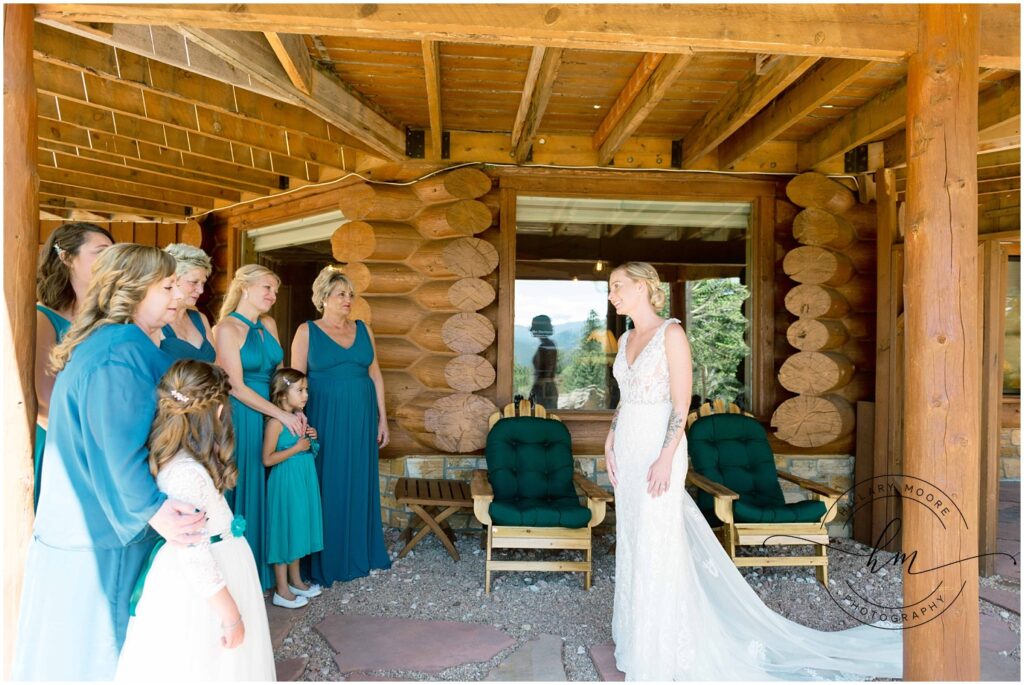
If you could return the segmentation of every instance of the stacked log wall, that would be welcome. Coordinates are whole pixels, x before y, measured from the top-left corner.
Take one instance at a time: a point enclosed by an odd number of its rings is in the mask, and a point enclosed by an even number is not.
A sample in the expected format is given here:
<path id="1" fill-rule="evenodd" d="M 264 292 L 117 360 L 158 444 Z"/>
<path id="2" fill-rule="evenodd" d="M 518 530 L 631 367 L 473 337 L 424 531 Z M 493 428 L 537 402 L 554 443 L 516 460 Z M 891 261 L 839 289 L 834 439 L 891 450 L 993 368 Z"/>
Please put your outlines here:
<path id="1" fill-rule="evenodd" d="M 778 283 L 790 282 L 792 287 L 779 289 L 783 307 L 789 316 L 777 319 L 776 336 L 784 338 L 785 344 L 777 346 L 776 366 L 779 384 L 788 398 L 779 405 L 770 421 L 779 439 L 794 446 L 826 451 L 841 444 L 849 445 L 855 430 L 855 402 L 874 397 L 874 330 L 876 251 L 876 211 L 873 203 L 861 204 L 847 187 L 815 172 L 794 177 L 785 190 L 797 213 L 777 209 L 788 204 L 780 201 L 777 207 L 776 248 Z M 791 232 L 784 225 L 791 216 Z"/>

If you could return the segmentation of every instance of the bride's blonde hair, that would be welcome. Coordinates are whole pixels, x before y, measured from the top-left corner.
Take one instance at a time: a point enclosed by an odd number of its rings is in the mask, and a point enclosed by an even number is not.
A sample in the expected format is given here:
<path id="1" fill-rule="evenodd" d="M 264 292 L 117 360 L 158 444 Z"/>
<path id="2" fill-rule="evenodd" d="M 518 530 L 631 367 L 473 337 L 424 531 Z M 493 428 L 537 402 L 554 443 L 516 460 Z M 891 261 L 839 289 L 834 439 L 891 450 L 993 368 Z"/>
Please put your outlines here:
<path id="1" fill-rule="evenodd" d="M 216 488 L 221 492 L 236 485 L 239 470 L 233 458 L 234 437 L 229 400 L 230 383 L 226 373 L 219 367 L 194 359 L 176 361 L 161 379 L 157 387 L 157 412 L 148 438 L 150 471 L 155 477 L 161 468 L 181 451 L 185 451 L 207 470 Z"/>
<path id="2" fill-rule="evenodd" d="M 281 280 L 277 274 L 265 266 L 254 264 L 248 264 L 237 269 L 232 280 L 219 312 L 218 321 L 222 321 L 236 309 L 241 299 L 243 290 L 261 277 L 269 275 L 276 279 L 280 286 Z"/>
<path id="3" fill-rule="evenodd" d="M 143 301 L 150 286 L 159 281 L 175 274 L 175 259 L 158 248 L 131 243 L 120 243 L 112 246 L 104 251 L 93 265 L 91 282 L 80 309 L 63 341 L 54 347 L 50 354 L 49 369 L 54 375 L 66 366 L 75 348 L 96 329 L 105 324 L 130 322 L 139 304 Z"/>
<path id="4" fill-rule="evenodd" d="M 649 300 L 651 304 L 656 311 L 660 310 L 665 304 L 665 294 L 661 287 L 661 283 L 658 271 L 650 264 L 645 262 L 629 261 L 613 269 L 612 273 L 623 271 L 632 281 L 644 283 L 647 287 Z"/>

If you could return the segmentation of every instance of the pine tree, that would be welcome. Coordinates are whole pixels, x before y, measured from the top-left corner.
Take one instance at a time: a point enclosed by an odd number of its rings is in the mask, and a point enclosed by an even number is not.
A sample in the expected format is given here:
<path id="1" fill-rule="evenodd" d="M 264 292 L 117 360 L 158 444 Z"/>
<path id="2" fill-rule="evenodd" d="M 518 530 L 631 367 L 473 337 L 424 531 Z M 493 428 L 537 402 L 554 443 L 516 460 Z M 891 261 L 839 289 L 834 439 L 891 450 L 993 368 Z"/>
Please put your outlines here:
<path id="1" fill-rule="evenodd" d="M 570 361 L 564 369 L 560 386 L 565 393 L 580 388 L 595 386 L 600 389 L 605 389 L 607 363 L 601 337 L 605 328 L 597 312 L 591 309 L 581 332 L 580 338 Z"/>
<path id="2" fill-rule="evenodd" d="M 715 399 L 734 401 L 742 394 L 745 385 L 737 376 L 738 368 L 749 352 L 745 337 L 748 323 L 743 311 L 743 303 L 749 296 L 749 289 L 734 279 L 709 279 L 693 282 L 688 285 L 691 310 L 688 331 L 693 361 L 693 393 L 701 396 L 702 400 Z"/>

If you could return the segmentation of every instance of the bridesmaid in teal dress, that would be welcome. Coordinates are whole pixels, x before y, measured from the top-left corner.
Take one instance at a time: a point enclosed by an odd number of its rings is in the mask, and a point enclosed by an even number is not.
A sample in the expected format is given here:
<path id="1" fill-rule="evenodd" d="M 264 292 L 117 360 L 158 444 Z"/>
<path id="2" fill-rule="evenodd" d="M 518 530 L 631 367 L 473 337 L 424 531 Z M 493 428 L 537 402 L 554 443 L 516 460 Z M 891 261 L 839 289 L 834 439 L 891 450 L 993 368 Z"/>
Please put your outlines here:
<path id="1" fill-rule="evenodd" d="M 43 456 L 48 422 L 48 411 L 54 378 L 46 369 L 51 349 L 61 341 L 69 328 L 78 305 L 88 288 L 93 264 L 102 252 L 114 243 L 112 236 L 105 229 L 90 223 L 76 222 L 62 225 L 55 229 L 46 240 L 39 258 L 36 277 L 37 309 L 36 324 L 36 355 L 34 381 L 38 405 L 35 439 L 33 505 L 38 506 Z"/>
<path id="2" fill-rule="evenodd" d="M 12 675 L 13 680 L 112 680 L 129 619 L 129 599 L 136 578 L 158 535 L 175 542 L 188 545 L 202 539 L 206 513 L 161 495 L 148 466 L 147 438 L 156 407 L 156 384 L 173 360 L 158 349 L 155 338 L 160 328 L 174 316 L 182 298 L 175 284 L 173 259 L 155 247 L 121 243 L 108 249 L 97 261 L 92 284 L 81 300 L 73 325 L 50 358 L 57 375 L 49 405 L 51 424 L 43 465 L 43 488 L 27 554 Z"/>
<path id="3" fill-rule="evenodd" d="M 371 569 L 390 568 L 390 560 L 384 540 L 381 516 L 378 471 L 378 453 L 389 441 L 382 375 L 376 358 L 372 332 L 363 322 L 349 320 L 355 293 L 350 282 L 338 269 L 326 267 L 313 283 L 313 302 L 323 315 L 319 320 L 306 322 L 298 327 L 292 345 L 292 367 L 308 373 L 310 394 L 307 412 L 310 423 L 317 427 L 322 447 L 317 462 L 322 497 L 324 550 L 311 559 L 312 580 L 326 587 L 338 580 L 346 581 L 367 575 Z"/>
<path id="4" fill-rule="evenodd" d="M 277 419 L 296 436 L 303 434 L 306 428 L 304 417 L 288 413 L 270 402 L 269 384 L 271 376 L 283 359 L 283 349 L 279 343 L 276 322 L 267 314 L 275 302 L 280 281 L 274 272 L 260 265 L 246 265 L 237 270 L 221 309 L 219 320 L 214 332 L 217 353 L 216 362 L 228 375 L 231 382 L 231 407 L 236 440 L 235 457 L 239 472 L 235 489 L 224 493 L 233 512 L 246 520 L 245 536 L 252 549 L 264 591 L 274 586 L 274 579 L 265 554 L 266 488 L 266 471 L 262 459 L 264 416 Z"/>
<path id="5" fill-rule="evenodd" d="M 179 310 L 175 320 L 163 327 L 160 348 L 176 359 L 193 359 L 213 363 L 216 358 L 216 350 L 211 342 L 212 334 L 209 324 L 204 315 L 196 309 L 196 304 L 204 290 L 205 284 L 212 270 L 211 261 L 204 251 L 194 246 L 182 243 L 174 243 L 164 248 L 166 252 L 175 258 L 177 283 L 183 294 L 183 306 Z"/>

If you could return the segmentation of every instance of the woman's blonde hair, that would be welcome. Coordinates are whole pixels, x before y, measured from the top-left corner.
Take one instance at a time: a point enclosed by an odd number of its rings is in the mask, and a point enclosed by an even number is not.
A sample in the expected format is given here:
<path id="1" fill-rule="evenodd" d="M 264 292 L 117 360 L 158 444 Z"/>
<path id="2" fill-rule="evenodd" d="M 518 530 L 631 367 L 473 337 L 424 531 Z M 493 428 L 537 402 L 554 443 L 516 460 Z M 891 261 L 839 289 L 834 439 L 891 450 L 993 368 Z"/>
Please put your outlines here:
<path id="1" fill-rule="evenodd" d="M 73 222 L 64 224 L 55 229 L 46 240 L 39 256 L 36 275 L 36 297 L 39 302 L 56 311 L 64 310 L 74 303 L 75 295 L 71 282 L 71 274 L 67 260 L 78 255 L 81 247 L 87 239 L 89 232 L 104 236 L 112 243 L 116 243 L 113 237 L 106 229 L 88 222 Z"/>
<path id="2" fill-rule="evenodd" d="M 237 481 L 238 469 L 233 457 L 234 437 L 230 408 L 228 404 L 230 384 L 227 374 L 217 366 L 194 359 L 184 359 L 175 362 L 161 379 L 157 387 L 158 402 L 156 415 L 148 437 L 150 471 L 155 477 L 163 466 L 183 450 L 190 455 L 206 469 L 219 493 L 233 487 Z"/>
<path id="3" fill-rule="evenodd" d="M 91 283 L 72 325 L 61 343 L 55 346 L 51 352 L 49 368 L 54 375 L 66 366 L 75 348 L 94 330 L 105 324 L 130 322 L 148 290 L 154 283 L 174 275 L 175 267 L 174 259 L 158 248 L 131 243 L 121 243 L 112 246 L 102 253 L 94 264 Z"/>
<path id="4" fill-rule="evenodd" d="M 659 312 L 665 303 L 665 294 L 661 287 L 661 283 L 658 271 L 650 264 L 645 262 L 629 261 L 613 269 L 612 273 L 619 271 L 624 272 L 632 281 L 644 283 L 647 287 L 649 300 L 655 310 Z"/>
<path id="5" fill-rule="evenodd" d="M 208 276 L 212 271 L 212 263 L 210 257 L 201 249 L 185 243 L 173 243 L 166 246 L 163 250 L 175 258 L 176 264 L 176 276 L 180 277 L 185 273 L 197 268 L 204 270 Z"/>
<path id="6" fill-rule="evenodd" d="M 352 283 L 338 266 L 329 265 L 323 268 L 315 280 L 312 285 L 312 301 L 318 312 L 323 313 L 323 306 L 325 301 L 329 296 L 335 285 L 341 283 L 354 292 L 354 287 Z"/>
<path id="7" fill-rule="evenodd" d="M 270 400 L 276 406 L 284 408 L 283 404 L 288 392 L 292 386 L 306 378 L 306 375 L 295 369 L 288 367 L 282 367 L 274 372 L 271 378 L 270 387 Z"/>
<path id="8" fill-rule="evenodd" d="M 256 264 L 249 264 L 239 268 L 235 273 L 221 307 L 217 321 L 222 321 L 236 309 L 242 296 L 242 291 L 258 279 L 268 275 L 276 279 L 279 285 L 281 281 L 279 276 L 267 267 Z"/>

